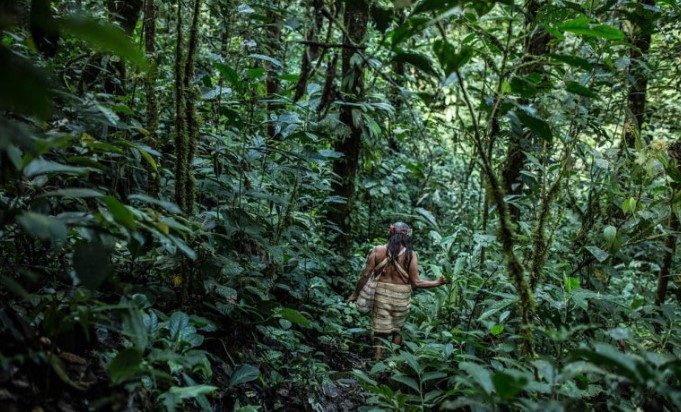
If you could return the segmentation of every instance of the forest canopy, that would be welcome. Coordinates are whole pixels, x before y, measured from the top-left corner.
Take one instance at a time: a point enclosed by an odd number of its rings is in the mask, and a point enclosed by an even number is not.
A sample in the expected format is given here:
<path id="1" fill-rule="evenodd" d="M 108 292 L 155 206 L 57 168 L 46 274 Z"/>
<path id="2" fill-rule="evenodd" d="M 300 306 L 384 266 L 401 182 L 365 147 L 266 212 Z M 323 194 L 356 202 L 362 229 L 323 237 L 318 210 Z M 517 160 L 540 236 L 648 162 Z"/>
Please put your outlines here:
<path id="1" fill-rule="evenodd" d="M 484 0 L 21 0 L 0 2 L 0 409 L 9 411 L 152 410 L 271 411 L 576 410 L 681 411 L 681 261 L 675 250 L 681 227 L 681 5 L 676 0 L 502 1 Z M 370 320 L 347 302 L 371 249 L 388 241 L 389 227 L 398 220 L 408 224 L 422 279 L 447 279 L 441 288 L 414 291 L 401 345 L 382 338 L 383 359 L 373 360 Z"/>

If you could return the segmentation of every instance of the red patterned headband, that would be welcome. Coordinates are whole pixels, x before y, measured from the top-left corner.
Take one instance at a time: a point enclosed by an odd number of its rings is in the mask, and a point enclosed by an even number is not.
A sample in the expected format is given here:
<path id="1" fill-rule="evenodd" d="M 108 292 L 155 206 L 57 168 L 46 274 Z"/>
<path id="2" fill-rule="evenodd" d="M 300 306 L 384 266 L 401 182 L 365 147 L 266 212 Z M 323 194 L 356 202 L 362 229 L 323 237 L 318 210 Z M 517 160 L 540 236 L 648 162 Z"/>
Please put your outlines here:
<path id="1" fill-rule="evenodd" d="M 395 233 L 400 233 L 409 236 L 410 238 L 412 234 L 412 230 L 408 225 L 404 224 L 394 224 L 390 226 L 389 234 L 392 235 L 397 234 Z M 399 226 L 399 229 L 397 229 L 397 226 Z"/>

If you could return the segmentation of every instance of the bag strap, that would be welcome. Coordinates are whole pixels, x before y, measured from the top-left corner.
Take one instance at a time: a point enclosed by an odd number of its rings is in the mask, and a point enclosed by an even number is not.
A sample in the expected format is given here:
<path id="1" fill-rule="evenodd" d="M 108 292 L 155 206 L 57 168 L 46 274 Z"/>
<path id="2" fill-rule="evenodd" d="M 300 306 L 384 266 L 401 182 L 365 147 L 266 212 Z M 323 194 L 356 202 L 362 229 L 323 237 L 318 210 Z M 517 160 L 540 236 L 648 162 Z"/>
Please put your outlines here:
<path id="1" fill-rule="evenodd" d="M 390 261 L 389 257 L 387 257 L 382 261 L 373 269 L 372 274 L 376 280 L 383 274 L 384 269 Z M 375 273 L 380 272 L 377 274 Z"/>
<path id="2" fill-rule="evenodd" d="M 391 253 L 389 249 L 385 249 L 387 250 L 387 255 L 386 260 L 390 259 L 398 271 L 398 273 L 402 276 L 403 280 L 409 283 L 409 276 L 407 272 L 402 266 L 396 259 L 392 259 Z M 404 254 L 406 250 L 406 248 L 400 251 L 396 257 L 398 257 Z"/>

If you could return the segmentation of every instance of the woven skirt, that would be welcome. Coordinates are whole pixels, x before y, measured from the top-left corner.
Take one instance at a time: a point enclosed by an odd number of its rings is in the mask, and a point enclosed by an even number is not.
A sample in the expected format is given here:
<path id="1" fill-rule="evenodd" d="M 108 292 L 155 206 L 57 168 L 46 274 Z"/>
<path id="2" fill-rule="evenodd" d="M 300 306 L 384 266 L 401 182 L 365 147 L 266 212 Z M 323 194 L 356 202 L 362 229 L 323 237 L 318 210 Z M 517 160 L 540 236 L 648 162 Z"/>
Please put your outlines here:
<path id="1" fill-rule="evenodd" d="M 409 313 L 411 298 L 411 285 L 407 284 L 394 284 L 378 282 L 375 293 L 375 298 L 372 316 L 372 331 L 375 333 L 384 334 L 398 331 L 402 328 Z"/>

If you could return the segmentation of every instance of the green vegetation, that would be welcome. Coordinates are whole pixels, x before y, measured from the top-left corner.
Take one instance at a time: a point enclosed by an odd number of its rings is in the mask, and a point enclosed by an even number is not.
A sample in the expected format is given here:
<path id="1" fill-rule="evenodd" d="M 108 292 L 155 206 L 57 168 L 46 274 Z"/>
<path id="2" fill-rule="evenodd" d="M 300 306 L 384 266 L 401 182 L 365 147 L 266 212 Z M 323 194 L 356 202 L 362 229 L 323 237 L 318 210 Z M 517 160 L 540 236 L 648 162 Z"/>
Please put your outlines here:
<path id="1" fill-rule="evenodd" d="M 13 411 L 92 410 L 341 411 L 348 410 L 616 410 L 672 411 L 681 409 L 681 261 L 676 253 L 681 201 L 681 5 L 675 0 L 510 1 L 473 0 L 272 0 L 20 0 L 0 3 L 0 409 Z M 415 292 L 401 347 L 385 341 L 385 359 L 373 362 L 369 320 L 343 301 L 353 290 L 367 251 L 386 240 L 389 225 L 398 220 L 409 222 L 424 279 L 450 278 L 442 288 Z"/>

